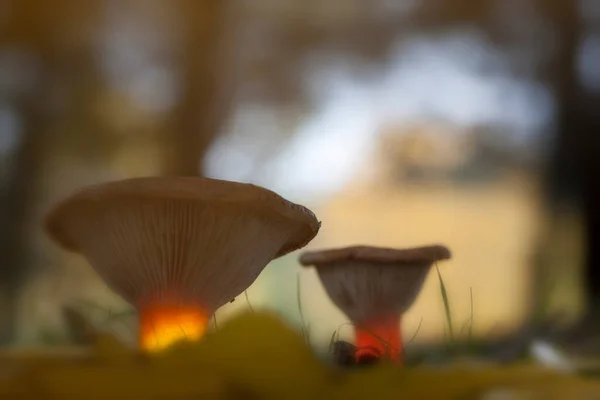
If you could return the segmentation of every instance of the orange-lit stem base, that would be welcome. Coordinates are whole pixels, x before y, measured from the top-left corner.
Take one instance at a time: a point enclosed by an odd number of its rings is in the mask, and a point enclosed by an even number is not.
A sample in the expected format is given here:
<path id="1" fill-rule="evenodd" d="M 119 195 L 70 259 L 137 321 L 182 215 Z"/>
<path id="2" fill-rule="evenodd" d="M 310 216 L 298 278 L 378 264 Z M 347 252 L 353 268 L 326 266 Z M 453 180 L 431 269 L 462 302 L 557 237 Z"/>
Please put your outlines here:
<path id="1" fill-rule="evenodd" d="M 198 305 L 185 306 L 183 305 L 172 305 L 153 304 L 139 308 L 139 340 L 142 350 L 153 352 L 162 350 L 181 340 L 199 340 L 205 332 L 209 317 Z"/>
<path id="2" fill-rule="evenodd" d="M 399 319 L 396 315 L 356 325 L 356 346 L 359 348 L 356 354 L 357 359 L 365 355 L 374 356 L 380 356 L 391 359 L 393 362 L 402 363 L 403 359 L 403 346 Z M 372 349 L 374 349 L 380 353 L 378 354 Z"/>

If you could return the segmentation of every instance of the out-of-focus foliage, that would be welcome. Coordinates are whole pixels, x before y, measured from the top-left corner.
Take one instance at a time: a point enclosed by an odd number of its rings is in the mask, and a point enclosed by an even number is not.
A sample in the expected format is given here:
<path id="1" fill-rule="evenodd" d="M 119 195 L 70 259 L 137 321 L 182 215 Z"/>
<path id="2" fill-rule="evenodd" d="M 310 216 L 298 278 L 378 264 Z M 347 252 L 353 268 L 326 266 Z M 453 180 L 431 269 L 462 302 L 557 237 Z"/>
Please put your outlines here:
<path id="1" fill-rule="evenodd" d="M 600 383 L 591 382 L 526 365 L 503 368 L 499 367 L 460 367 L 453 369 L 403 369 L 390 365 L 384 365 L 365 371 L 343 373 L 321 363 L 306 346 L 301 335 L 287 327 L 270 314 L 250 313 L 232 320 L 220 331 L 210 334 L 198 343 L 183 342 L 164 353 L 148 356 L 128 350 L 111 337 L 101 336 L 89 355 L 74 360 L 67 357 L 12 357 L 13 371 L 0 376 L 0 397 L 5 398 L 48 398 L 61 399 L 84 398 L 132 398 L 141 399 L 162 398 L 245 399 L 307 399 L 314 398 L 353 399 L 437 399 L 478 398 L 490 391 L 512 391 L 533 395 L 534 399 L 584 398 L 600 392 Z"/>

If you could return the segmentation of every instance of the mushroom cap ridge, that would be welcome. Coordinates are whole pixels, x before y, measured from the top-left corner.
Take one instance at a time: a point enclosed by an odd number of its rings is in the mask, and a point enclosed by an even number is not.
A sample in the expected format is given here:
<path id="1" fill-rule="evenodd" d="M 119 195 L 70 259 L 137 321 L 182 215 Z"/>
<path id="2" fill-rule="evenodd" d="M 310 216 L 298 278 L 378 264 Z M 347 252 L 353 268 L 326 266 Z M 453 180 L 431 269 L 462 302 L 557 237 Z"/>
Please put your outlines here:
<path id="1" fill-rule="evenodd" d="M 74 238 L 69 237 L 62 223 L 63 218 L 72 207 L 80 209 L 89 205 L 95 205 L 132 200 L 168 200 L 197 201 L 204 205 L 209 204 L 228 205 L 249 210 L 273 218 L 278 218 L 298 225 L 298 230 L 282 247 L 276 255 L 279 257 L 303 247 L 317 235 L 321 224 L 312 211 L 303 206 L 288 201 L 271 190 L 251 184 L 199 177 L 141 177 L 99 184 L 78 190 L 74 194 L 55 205 L 48 213 L 44 222 L 45 231 L 67 250 L 76 252 L 80 250 Z"/>
<path id="2" fill-rule="evenodd" d="M 447 247 L 442 245 L 431 245 L 404 249 L 398 249 L 368 246 L 353 246 L 341 248 L 306 252 L 302 254 L 299 260 L 303 266 L 314 266 L 318 267 L 323 265 L 351 261 L 359 261 L 370 262 L 376 264 L 384 264 L 407 265 L 429 263 L 450 259 L 452 254 Z"/>

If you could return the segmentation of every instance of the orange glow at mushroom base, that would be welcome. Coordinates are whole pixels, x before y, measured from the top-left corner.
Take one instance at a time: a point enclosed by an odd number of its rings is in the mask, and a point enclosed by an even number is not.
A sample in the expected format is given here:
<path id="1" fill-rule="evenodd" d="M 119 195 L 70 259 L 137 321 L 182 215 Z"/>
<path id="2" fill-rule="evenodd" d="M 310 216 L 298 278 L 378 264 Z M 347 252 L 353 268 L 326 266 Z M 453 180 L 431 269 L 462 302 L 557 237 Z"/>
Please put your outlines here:
<path id="1" fill-rule="evenodd" d="M 383 318 L 365 323 L 357 324 L 355 333 L 356 337 L 356 345 L 358 349 L 355 356 L 357 360 L 364 356 L 368 356 L 388 358 L 395 362 L 401 363 L 403 354 L 402 343 L 399 318 L 395 316 L 393 317 Z"/>
<path id="2" fill-rule="evenodd" d="M 180 306 L 152 305 L 140 308 L 139 319 L 139 335 L 140 345 L 143 350 L 150 352 L 156 352 L 167 348 L 177 342 L 184 340 L 188 340 L 195 341 L 200 339 L 205 332 L 209 317 L 199 306 Z"/>

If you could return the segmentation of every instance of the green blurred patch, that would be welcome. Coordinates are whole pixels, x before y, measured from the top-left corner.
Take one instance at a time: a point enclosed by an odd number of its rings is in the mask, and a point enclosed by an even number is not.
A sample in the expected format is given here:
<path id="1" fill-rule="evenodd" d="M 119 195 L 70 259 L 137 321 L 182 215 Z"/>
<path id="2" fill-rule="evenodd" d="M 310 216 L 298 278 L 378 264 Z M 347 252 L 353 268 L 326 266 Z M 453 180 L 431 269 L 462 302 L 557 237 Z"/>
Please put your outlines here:
<path id="1" fill-rule="evenodd" d="M 480 398 L 490 391 L 506 390 L 525 391 L 535 398 L 594 398 L 600 394 L 600 383 L 542 369 L 533 365 L 517 365 L 509 367 L 470 367 L 458 365 L 450 368 L 405 368 L 384 364 L 369 369 L 350 372 L 343 372 L 321 362 L 307 345 L 303 336 L 271 314 L 253 312 L 235 318 L 198 342 L 180 342 L 167 351 L 156 354 L 143 354 L 129 349 L 111 336 L 99 334 L 89 354 L 77 357 L 44 356 L 32 354 L 14 355 L 11 360 L 2 359 L 4 365 L 11 364 L 0 376 L 0 399 L 88 399 L 307 399 L 455 399 Z"/>

